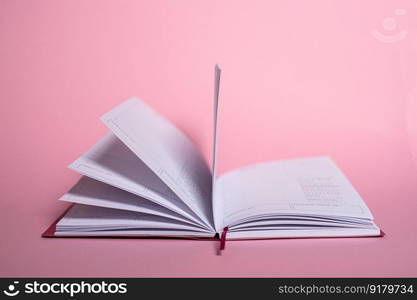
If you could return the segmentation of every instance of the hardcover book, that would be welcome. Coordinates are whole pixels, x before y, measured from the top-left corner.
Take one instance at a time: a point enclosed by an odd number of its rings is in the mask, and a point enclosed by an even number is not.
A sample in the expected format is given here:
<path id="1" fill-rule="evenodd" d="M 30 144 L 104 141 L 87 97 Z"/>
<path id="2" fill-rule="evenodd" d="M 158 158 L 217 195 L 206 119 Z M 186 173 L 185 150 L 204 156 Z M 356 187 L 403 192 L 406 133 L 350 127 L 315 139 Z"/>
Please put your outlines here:
<path id="1" fill-rule="evenodd" d="M 65 213 L 45 231 L 43 237 L 162 237 L 204 239 L 220 239 L 222 249 L 226 240 L 245 239 L 335 237 L 359 237 L 382 236 L 380 229 L 374 223 L 372 214 L 363 200 L 342 172 L 328 156 L 272 161 L 246 166 L 218 176 L 216 169 L 216 158 L 220 85 L 221 69 L 216 65 L 214 91 L 214 128 L 211 167 L 188 137 L 171 123 L 138 98 L 131 98 L 100 117 L 110 132 L 68 167 L 84 176 L 59 199 L 73 203 Z"/>

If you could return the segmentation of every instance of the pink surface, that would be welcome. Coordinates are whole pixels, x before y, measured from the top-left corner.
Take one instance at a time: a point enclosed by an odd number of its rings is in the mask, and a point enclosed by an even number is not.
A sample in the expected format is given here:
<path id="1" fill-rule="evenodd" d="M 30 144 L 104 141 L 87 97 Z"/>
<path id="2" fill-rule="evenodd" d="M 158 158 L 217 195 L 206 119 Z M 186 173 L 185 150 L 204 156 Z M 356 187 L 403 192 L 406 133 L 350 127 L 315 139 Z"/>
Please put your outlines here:
<path id="1" fill-rule="evenodd" d="M 0 1 L 0 105 L 1 129 L 0 276 L 417 276 L 417 1 L 323 1 L 255 1 L 211 1 Z M 220 161 L 221 172 L 258 161 L 328 154 L 338 163 L 368 204 L 378 224 L 388 234 L 383 238 L 251 241 L 228 243 L 223 256 L 214 255 L 219 243 L 175 240 L 72 239 L 41 239 L 40 234 L 67 206 L 56 199 L 76 182 L 78 175 L 65 167 L 107 131 L 97 117 L 133 94 L 139 96 L 189 134 L 209 161 L 211 146 L 213 67 L 216 62 L 222 65 Z"/>

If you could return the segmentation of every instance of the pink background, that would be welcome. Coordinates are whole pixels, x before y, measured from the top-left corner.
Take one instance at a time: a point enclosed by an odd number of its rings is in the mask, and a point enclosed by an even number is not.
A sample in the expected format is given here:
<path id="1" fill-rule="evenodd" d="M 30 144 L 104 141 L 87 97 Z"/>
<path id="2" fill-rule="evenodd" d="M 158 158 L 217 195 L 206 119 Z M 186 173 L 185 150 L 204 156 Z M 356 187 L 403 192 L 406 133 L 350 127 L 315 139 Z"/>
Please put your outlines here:
<path id="1" fill-rule="evenodd" d="M 417 276 L 417 1 L 310 0 L 300 1 L 32 1 L 2 0 L 0 4 L 0 134 L 1 138 L 0 213 L 0 276 Z M 255 241 L 249 242 L 230 242 L 222 256 L 215 256 L 217 242 L 121 239 L 41 239 L 40 234 L 68 205 L 57 200 L 80 176 L 65 168 L 107 131 L 97 117 L 132 95 L 139 96 L 190 135 L 209 161 L 211 148 L 213 71 L 215 62 L 222 65 L 220 160 L 220 172 L 259 161 L 328 154 L 336 161 L 363 197 L 373 213 L 377 223 L 388 234 L 383 238 Z M 374 29 L 389 37 L 391 42 L 370 33 Z"/>

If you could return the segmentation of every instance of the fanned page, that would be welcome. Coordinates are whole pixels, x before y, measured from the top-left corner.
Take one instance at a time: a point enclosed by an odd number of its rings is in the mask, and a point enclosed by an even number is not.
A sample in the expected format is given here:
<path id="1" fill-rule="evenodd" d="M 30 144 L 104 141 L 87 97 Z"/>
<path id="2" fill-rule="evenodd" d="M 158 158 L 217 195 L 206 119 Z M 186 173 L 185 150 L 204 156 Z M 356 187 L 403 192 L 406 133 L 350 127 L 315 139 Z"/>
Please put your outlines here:
<path id="1" fill-rule="evenodd" d="M 157 235 L 172 236 L 188 236 L 213 237 L 212 231 L 194 226 L 177 220 L 168 219 L 163 217 L 136 212 L 99 207 L 80 204 L 75 204 L 57 224 L 55 236 L 114 236 L 116 235 L 121 236 L 148 235 L 153 236 Z"/>
<path id="2" fill-rule="evenodd" d="M 216 229 L 220 232 L 223 227 L 229 227 L 228 238 L 292 237 L 327 236 L 346 236 L 379 235 L 379 229 L 373 222 L 373 217 L 365 203 L 344 175 L 328 157 L 317 157 L 269 162 L 248 166 L 225 174 L 219 177 L 216 184 L 216 199 L 222 212 L 222 217 Z"/>
<path id="3" fill-rule="evenodd" d="M 94 206 L 110 208 L 154 215 L 176 220 L 195 225 L 193 226 L 203 227 L 202 225 L 151 201 L 144 198 L 120 189 L 85 176 L 83 176 L 69 191 L 60 198 L 60 200 L 76 203 Z"/>
<path id="4" fill-rule="evenodd" d="M 208 226 L 213 227 L 211 198 L 212 184 L 212 175 L 203 157 L 185 134 L 143 102 L 136 98 L 131 98 L 104 115 L 101 118 L 108 128 L 142 161 Z"/>
<path id="5" fill-rule="evenodd" d="M 109 133 L 101 139 L 89 150 L 68 167 L 84 175 L 94 179 L 121 189 L 144 198 L 181 215 L 198 224 L 204 225 L 205 227 L 210 228 L 207 224 L 200 219 L 188 206 L 183 203 L 175 193 L 168 187 L 133 153 L 113 134 Z"/>

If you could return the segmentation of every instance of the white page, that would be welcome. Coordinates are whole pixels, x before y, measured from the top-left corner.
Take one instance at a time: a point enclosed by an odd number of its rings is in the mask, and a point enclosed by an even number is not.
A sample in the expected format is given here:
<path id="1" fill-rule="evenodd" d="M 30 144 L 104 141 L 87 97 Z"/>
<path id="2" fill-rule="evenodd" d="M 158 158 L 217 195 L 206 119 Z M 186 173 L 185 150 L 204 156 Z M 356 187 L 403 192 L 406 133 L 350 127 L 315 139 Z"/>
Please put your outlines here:
<path id="1" fill-rule="evenodd" d="M 228 232 L 227 237 L 228 240 L 239 239 L 252 239 L 275 238 L 304 238 L 311 237 L 309 238 L 326 237 L 353 237 L 376 236 L 380 236 L 380 229 L 376 226 L 373 228 L 335 228 L 315 229 L 277 230 L 256 230 Z"/>
<path id="2" fill-rule="evenodd" d="M 355 227 L 363 227 L 372 226 L 373 222 L 370 221 L 366 223 L 351 222 L 347 221 L 340 220 L 336 220 L 321 218 L 292 217 L 283 217 L 285 218 L 263 219 L 255 220 L 247 222 L 234 225 L 229 227 L 230 230 L 241 228 L 251 227 L 277 225 L 285 224 L 289 224 L 308 225 L 306 224 L 315 225 L 333 225 Z"/>
<path id="3" fill-rule="evenodd" d="M 69 191 L 59 199 L 62 200 L 76 203 L 110 208 L 144 213 L 156 215 L 181 221 L 187 223 L 198 225 L 194 222 L 170 210 L 144 198 L 96 180 L 83 176 Z"/>
<path id="4" fill-rule="evenodd" d="M 216 188 L 217 174 L 217 154 L 218 142 L 217 144 L 218 137 L 217 137 L 219 130 L 219 123 L 218 119 L 219 115 L 219 97 L 220 91 L 221 69 L 217 64 L 215 67 L 214 79 L 214 83 L 213 116 L 214 117 L 213 124 L 213 133 L 212 156 L 212 195 L 213 217 L 215 228 L 217 228 L 217 225 L 222 217 L 221 213 L 221 209 L 217 207 L 218 202 L 216 202 L 215 197 L 216 193 L 214 192 Z"/>
<path id="5" fill-rule="evenodd" d="M 73 231 L 69 230 L 61 231 L 56 231 L 54 236 L 71 237 L 109 237 L 119 236 L 128 237 L 135 237 L 139 236 L 150 237 L 159 237 L 161 236 L 166 237 L 173 236 L 171 237 L 198 238 L 212 238 L 214 234 L 207 232 L 209 233 L 187 230 L 152 229 L 129 229 L 127 230 L 111 230 L 89 231 Z"/>
<path id="6" fill-rule="evenodd" d="M 348 217 L 372 219 L 372 215 L 364 202 L 343 174 L 329 158 L 325 157 L 311 158 L 277 161 L 253 165 L 230 172 L 219 177 L 216 186 L 216 200 L 221 201 L 223 213 L 222 223 L 216 229 L 221 231 L 224 226 L 252 216 L 289 213 L 300 214 L 313 214 L 327 216 L 344 216 Z"/>
<path id="7" fill-rule="evenodd" d="M 102 228 L 107 230 L 112 229 L 116 230 L 121 229 L 155 229 L 190 230 L 204 232 L 209 231 L 182 222 L 157 216 L 134 212 L 87 205 L 79 204 L 75 204 L 57 224 L 56 227 L 58 231 L 65 230 L 99 230 Z"/>
<path id="8" fill-rule="evenodd" d="M 219 101 L 220 87 L 221 71 L 220 67 L 217 65 L 215 66 L 214 87 L 213 112 L 213 132 L 212 155 L 212 165 L 213 187 L 214 187 L 216 176 L 217 178 L 217 164 L 216 160 L 217 152 L 217 136 L 219 129 L 218 119 L 219 111 Z"/>
<path id="9" fill-rule="evenodd" d="M 109 133 L 101 139 L 89 150 L 69 166 L 69 168 L 89 177 L 116 187 L 145 198 L 199 223 L 203 223 L 159 178 L 133 153 L 113 134 Z"/>
<path id="10" fill-rule="evenodd" d="M 268 214 L 253 216 L 244 218 L 240 220 L 235 224 L 240 224 L 244 222 L 248 222 L 261 219 L 263 220 L 268 219 L 273 219 L 287 217 L 303 218 L 303 219 L 307 218 L 322 219 L 337 221 L 351 222 L 360 223 L 369 223 L 371 219 L 367 218 L 361 218 L 341 216 L 327 216 L 315 214 L 295 213 L 268 213 Z"/>
<path id="11" fill-rule="evenodd" d="M 168 186 L 178 195 L 180 199 L 208 224 L 212 226 L 211 190 L 212 186 L 212 175 L 206 163 L 191 141 L 177 128 L 137 98 L 131 98 L 104 115 L 101 118 L 108 128 L 126 145 Z"/>
<path id="12" fill-rule="evenodd" d="M 260 228 L 269 229 L 279 229 L 280 227 L 297 226 L 303 227 L 308 226 L 331 227 L 354 228 L 366 228 L 370 225 L 360 224 L 352 224 L 337 222 L 322 222 L 318 221 L 298 220 L 276 220 L 274 221 L 262 221 L 256 222 L 240 225 L 233 226 L 228 230 L 233 231 L 239 230 L 262 229 Z"/>
<path id="13" fill-rule="evenodd" d="M 291 220 L 310 221 L 314 221 L 334 223 L 350 224 L 361 225 L 370 225 L 374 224 L 372 220 L 360 218 L 353 218 L 336 216 L 334 217 L 323 216 L 319 216 L 300 214 L 287 215 L 279 214 L 273 213 L 275 214 L 270 214 L 266 216 L 264 215 L 258 215 L 253 217 L 247 218 L 242 219 L 237 222 L 228 225 L 229 228 L 233 228 L 239 226 L 244 226 L 247 224 L 251 224 L 259 222 L 273 222 L 277 220 Z"/>

